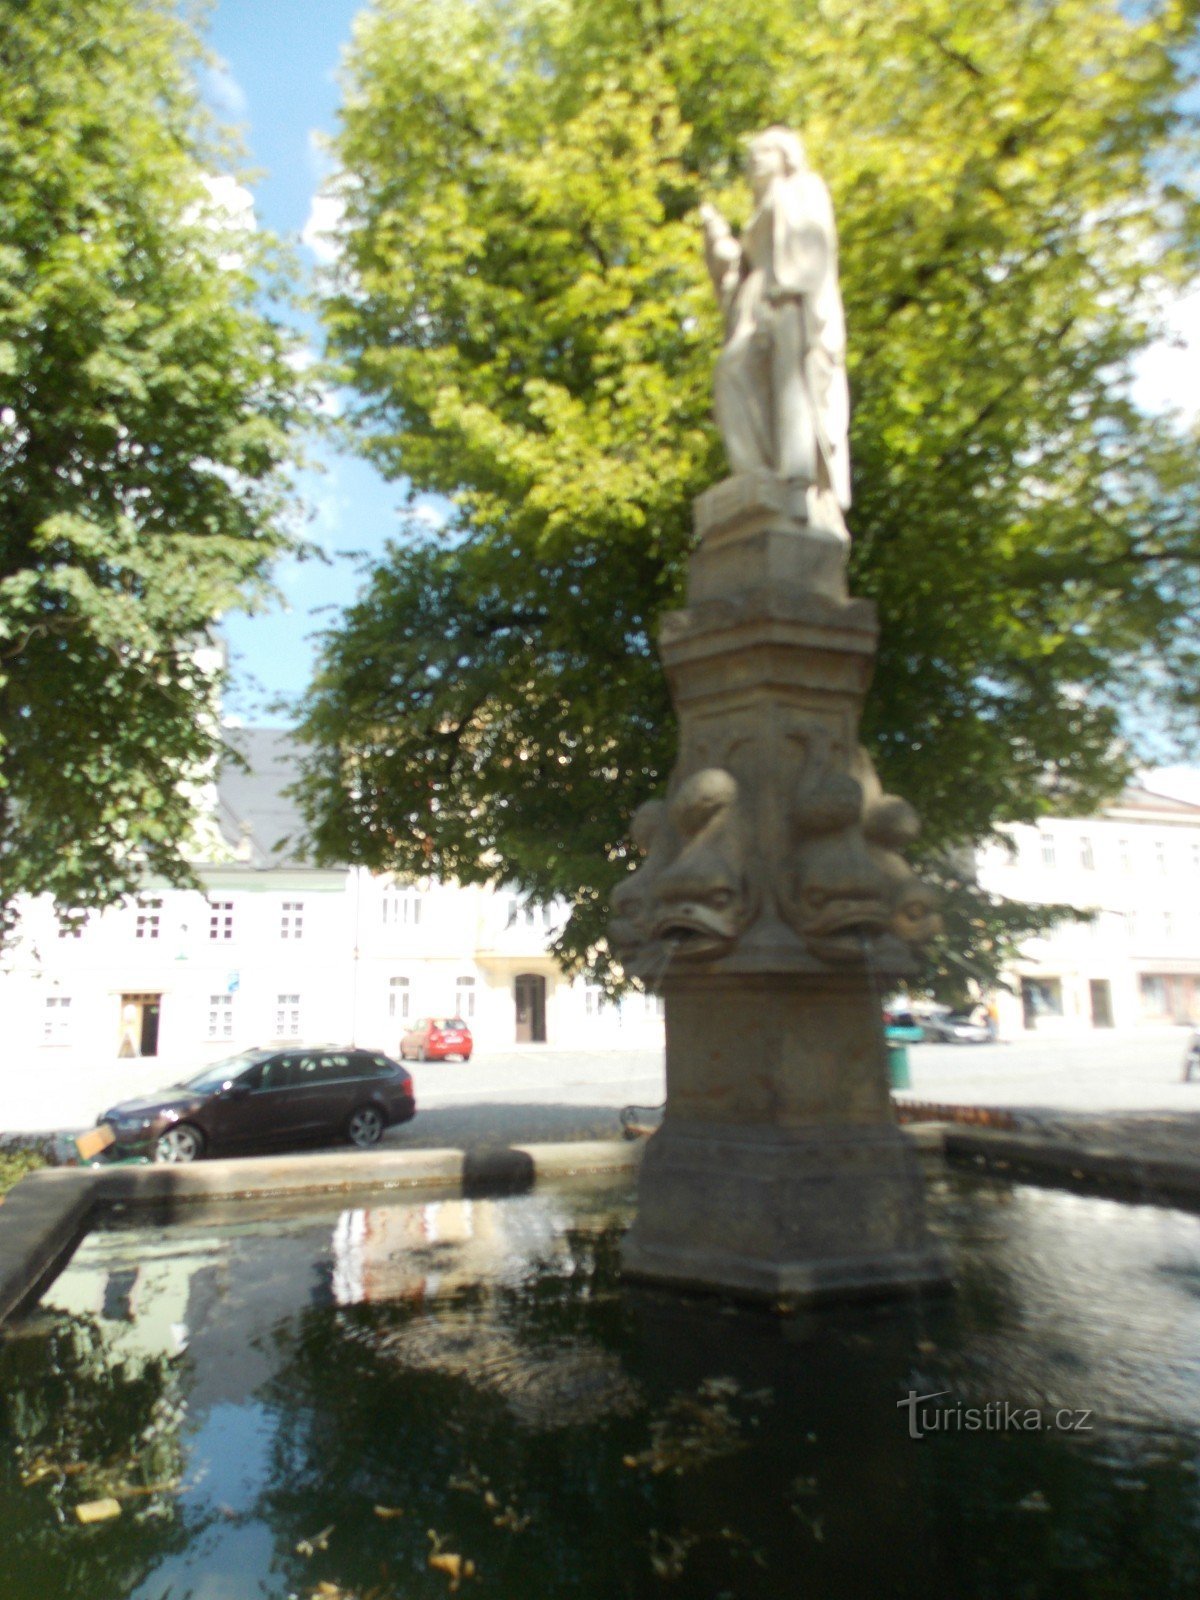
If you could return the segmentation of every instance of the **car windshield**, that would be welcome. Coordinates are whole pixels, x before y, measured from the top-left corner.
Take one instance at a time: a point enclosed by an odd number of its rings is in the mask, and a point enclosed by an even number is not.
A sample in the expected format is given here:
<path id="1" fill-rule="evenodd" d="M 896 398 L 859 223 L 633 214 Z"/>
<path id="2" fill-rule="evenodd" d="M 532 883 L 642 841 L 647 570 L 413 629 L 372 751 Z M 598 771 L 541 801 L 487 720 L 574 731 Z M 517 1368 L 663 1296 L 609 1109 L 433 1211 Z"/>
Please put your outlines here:
<path id="1" fill-rule="evenodd" d="M 434 1028 L 444 1031 L 464 1030 L 465 1025 L 461 1018 L 434 1018 L 431 1024 Z"/>
<path id="2" fill-rule="evenodd" d="M 225 1083 L 249 1068 L 262 1058 L 260 1053 L 252 1051 L 242 1053 L 211 1064 L 193 1078 L 184 1080 L 183 1086 L 196 1092 L 210 1092 L 218 1089 Z"/>

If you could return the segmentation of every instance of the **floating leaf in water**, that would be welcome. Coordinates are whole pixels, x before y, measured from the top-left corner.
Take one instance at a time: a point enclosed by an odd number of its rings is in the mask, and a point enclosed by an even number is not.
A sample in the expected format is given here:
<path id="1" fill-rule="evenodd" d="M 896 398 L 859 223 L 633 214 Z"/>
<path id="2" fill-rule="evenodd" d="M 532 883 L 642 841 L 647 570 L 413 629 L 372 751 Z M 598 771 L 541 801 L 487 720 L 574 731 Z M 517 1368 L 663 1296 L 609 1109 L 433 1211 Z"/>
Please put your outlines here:
<path id="1" fill-rule="evenodd" d="M 728 1403 L 729 1396 L 739 1393 L 733 1379 L 709 1379 L 701 1384 L 695 1396 L 680 1395 L 673 1398 L 660 1416 L 650 1425 L 651 1445 L 638 1454 L 623 1457 L 624 1465 L 631 1467 L 646 1467 L 656 1475 L 669 1471 L 679 1475 L 747 1447 L 748 1441 L 742 1437 L 742 1426 Z"/>
<path id="2" fill-rule="evenodd" d="M 325 1551 L 328 1547 L 329 1538 L 336 1525 L 329 1525 L 316 1534 L 308 1538 L 302 1538 L 295 1546 L 296 1553 L 309 1558 L 317 1551 Z"/>
<path id="3" fill-rule="evenodd" d="M 115 1498 L 108 1497 L 94 1501 L 81 1503 L 75 1506 L 75 1515 L 80 1524 L 89 1524 L 121 1516 L 122 1507 Z"/>
<path id="4" fill-rule="evenodd" d="M 1044 1494 L 1039 1490 L 1034 1490 L 1018 1503 L 1018 1509 L 1026 1511 L 1048 1512 L 1051 1508 Z"/>
<path id="5" fill-rule="evenodd" d="M 402 1517 L 406 1514 L 403 1508 L 395 1507 L 390 1507 L 376 1504 L 373 1508 L 375 1516 L 385 1520 Z"/>
<path id="6" fill-rule="evenodd" d="M 681 1537 L 672 1537 L 651 1529 L 650 1557 L 651 1565 L 657 1577 L 666 1581 L 675 1581 L 681 1576 L 690 1551 L 700 1542 L 700 1535 L 685 1534 Z"/>
<path id="7" fill-rule="evenodd" d="M 531 1514 L 520 1514 L 515 1506 L 509 1505 L 493 1517 L 493 1526 L 517 1533 L 523 1532 L 529 1526 L 533 1519 Z"/>
<path id="8" fill-rule="evenodd" d="M 449 1579 L 449 1593 L 456 1593 L 460 1587 L 463 1579 L 472 1579 L 478 1574 L 474 1561 L 455 1552 L 444 1549 L 445 1540 L 430 1528 L 427 1534 L 433 1546 L 428 1558 L 428 1565 L 430 1569 L 443 1572 Z"/>

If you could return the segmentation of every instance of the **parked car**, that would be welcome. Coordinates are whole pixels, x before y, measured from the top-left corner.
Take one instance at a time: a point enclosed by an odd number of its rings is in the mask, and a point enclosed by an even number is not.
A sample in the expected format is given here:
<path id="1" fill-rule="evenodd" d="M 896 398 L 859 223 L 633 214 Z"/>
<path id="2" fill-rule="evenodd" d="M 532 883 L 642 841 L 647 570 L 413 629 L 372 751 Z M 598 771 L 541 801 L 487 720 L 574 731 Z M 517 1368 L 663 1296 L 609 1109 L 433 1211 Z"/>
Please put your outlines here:
<path id="1" fill-rule="evenodd" d="M 928 1015 L 921 1020 L 924 1039 L 934 1042 L 959 1043 L 991 1043 L 994 1036 L 991 1028 L 985 1023 L 972 1020 L 972 1013 L 964 1011 Z"/>
<path id="2" fill-rule="evenodd" d="M 885 1008 L 884 1013 L 885 1036 L 889 1042 L 900 1044 L 921 1042 L 925 1036 L 923 1026 L 911 1012 L 897 1009 Z"/>
<path id="3" fill-rule="evenodd" d="M 473 1037 L 467 1025 L 461 1018 L 443 1018 L 421 1018 L 402 1036 L 399 1053 L 402 1060 L 431 1060 L 459 1056 L 465 1062 L 470 1060 L 473 1049 Z"/>
<path id="4" fill-rule="evenodd" d="M 119 1102 L 96 1120 L 110 1129 L 116 1140 L 109 1153 L 116 1156 L 149 1155 L 161 1162 L 191 1162 L 207 1154 L 225 1154 L 267 1144 L 295 1144 L 343 1137 L 364 1150 L 376 1144 L 387 1126 L 408 1121 L 416 1114 L 412 1077 L 400 1064 L 378 1052 L 348 1046 L 272 1050 L 252 1049 L 216 1063 L 189 1080 L 156 1093 Z"/>
<path id="5" fill-rule="evenodd" d="M 1200 1026 L 1193 1028 L 1185 1055 L 1183 1066 L 1183 1082 L 1190 1082 L 1194 1076 L 1200 1075 Z"/>

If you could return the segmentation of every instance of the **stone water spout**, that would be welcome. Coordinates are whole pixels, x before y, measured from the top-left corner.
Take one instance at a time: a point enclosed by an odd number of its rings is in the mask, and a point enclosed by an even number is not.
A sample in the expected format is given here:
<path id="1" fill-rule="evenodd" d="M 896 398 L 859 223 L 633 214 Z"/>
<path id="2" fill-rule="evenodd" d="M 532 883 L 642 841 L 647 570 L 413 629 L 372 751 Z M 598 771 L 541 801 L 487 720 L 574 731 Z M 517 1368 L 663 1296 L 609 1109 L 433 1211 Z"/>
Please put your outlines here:
<path id="1" fill-rule="evenodd" d="M 936 902 L 902 857 L 919 830 L 913 808 L 883 790 L 858 733 L 877 648 L 875 606 L 847 593 L 849 474 L 845 346 L 832 201 L 792 131 L 773 127 L 750 142 L 748 172 L 756 207 L 739 240 L 713 207 L 702 208 L 705 254 L 727 328 L 714 379 L 715 413 L 733 473 L 697 498 L 686 607 L 664 618 L 659 644 L 679 722 L 681 749 L 664 799 L 649 800 L 633 818 L 632 834 L 643 861 L 614 894 L 610 941 L 628 970 L 662 989 L 667 1027 L 667 1108 L 641 1166 L 638 1218 L 624 1246 L 627 1274 L 784 1303 L 945 1282 L 945 1264 L 925 1233 L 921 1177 L 893 1119 L 879 990 L 914 970 L 913 946 L 937 930 Z"/>

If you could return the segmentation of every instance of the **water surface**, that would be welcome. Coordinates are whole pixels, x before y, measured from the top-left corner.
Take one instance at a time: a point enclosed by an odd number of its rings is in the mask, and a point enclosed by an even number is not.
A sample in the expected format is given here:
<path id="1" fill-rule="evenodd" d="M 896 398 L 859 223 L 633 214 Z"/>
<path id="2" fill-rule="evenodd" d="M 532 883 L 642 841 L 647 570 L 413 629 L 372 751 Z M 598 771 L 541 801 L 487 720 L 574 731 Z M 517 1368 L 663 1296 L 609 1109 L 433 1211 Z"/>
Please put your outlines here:
<path id="1" fill-rule="evenodd" d="M 411 1600 L 415 1597 L 706 1597 L 894 1596 L 1035 1597 L 1195 1596 L 1200 1580 L 1200 1219 L 1178 1212 L 951 1174 L 931 1186 L 932 1217 L 954 1259 L 957 1293 L 782 1321 L 715 1303 L 624 1287 L 615 1270 L 630 1197 L 610 1182 L 501 1200 L 435 1200 L 186 1211 L 170 1228 L 140 1218 L 89 1236 L 39 1308 L 0 1341 L 0 1546 L 5 1600 L 334 1600 Z M 111 1497 L 121 1516 L 83 1527 L 74 1508 Z"/>

